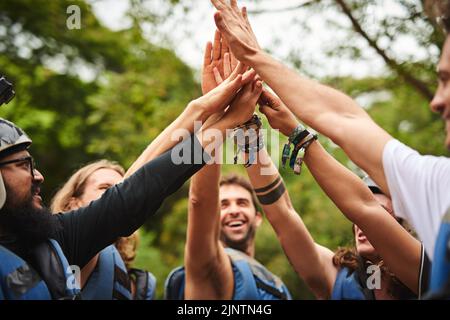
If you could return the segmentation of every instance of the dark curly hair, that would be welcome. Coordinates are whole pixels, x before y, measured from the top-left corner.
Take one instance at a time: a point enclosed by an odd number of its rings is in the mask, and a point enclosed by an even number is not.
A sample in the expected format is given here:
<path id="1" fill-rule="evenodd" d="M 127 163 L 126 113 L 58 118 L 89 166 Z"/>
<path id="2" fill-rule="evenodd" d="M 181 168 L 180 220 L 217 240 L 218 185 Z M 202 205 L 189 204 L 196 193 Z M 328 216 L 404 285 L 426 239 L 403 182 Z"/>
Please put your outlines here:
<path id="1" fill-rule="evenodd" d="M 338 248 L 333 257 L 333 264 L 338 268 L 343 268 L 345 267 L 349 269 L 351 273 L 356 272 L 365 272 L 363 270 L 367 270 L 367 267 L 372 263 L 368 260 L 359 255 L 355 247 L 351 248 L 345 247 L 347 248 Z M 415 299 L 416 295 L 397 278 L 389 269 L 385 264 L 384 266 L 383 260 L 379 260 L 381 261 L 376 265 L 380 268 L 382 276 L 387 276 L 389 280 L 389 286 L 388 291 L 389 295 L 395 299 L 403 300 L 410 299 Z"/>

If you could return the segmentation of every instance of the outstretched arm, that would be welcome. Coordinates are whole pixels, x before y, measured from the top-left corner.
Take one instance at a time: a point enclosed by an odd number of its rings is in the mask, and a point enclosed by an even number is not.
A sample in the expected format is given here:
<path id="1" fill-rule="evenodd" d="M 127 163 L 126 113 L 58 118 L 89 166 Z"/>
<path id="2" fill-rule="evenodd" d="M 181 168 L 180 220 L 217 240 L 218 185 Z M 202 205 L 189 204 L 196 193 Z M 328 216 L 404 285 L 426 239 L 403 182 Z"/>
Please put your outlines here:
<path id="1" fill-rule="evenodd" d="M 418 292 L 418 284 L 421 254 L 421 244 L 404 229 L 375 199 L 369 188 L 354 174 L 329 155 L 318 142 L 313 142 L 307 150 L 304 160 L 315 179 L 328 196 L 348 219 L 357 225 L 364 233 L 383 259 L 385 263 L 400 280 L 414 292 Z M 262 107 L 264 114 L 268 117 L 270 124 L 287 135 L 296 127 L 298 123 L 290 111 L 280 102 L 276 108 Z"/>
<path id="2" fill-rule="evenodd" d="M 275 231 L 282 247 L 291 264 L 299 276 L 303 279 L 318 298 L 325 299 L 330 297 L 336 277 L 337 271 L 336 267 L 332 264 L 333 252 L 326 248 L 316 244 L 300 217 L 293 207 L 288 192 L 285 188 L 283 181 L 277 169 L 273 163 L 266 149 L 264 147 L 258 154 L 256 163 L 247 168 L 247 172 L 264 211 L 268 219 Z"/>
<path id="3" fill-rule="evenodd" d="M 276 93 L 296 116 L 314 129 L 327 136 L 344 149 L 350 158 L 373 178 L 386 194 L 389 194 L 382 164 L 382 155 L 384 147 L 392 137 L 375 123 L 363 109 L 352 99 L 341 92 L 306 78 L 302 77 L 261 50 L 249 24 L 246 12 L 239 9 L 235 0 L 211 0 L 218 11 L 215 15 L 216 24 L 222 35 L 227 41 L 236 58 L 256 70 L 260 76 Z M 371 148 L 366 148 L 369 143 Z"/>
<path id="4" fill-rule="evenodd" d="M 233 288 L 233 275 L 231 264 L 223 247 L 219 241 L 220 224 L 219 190 L 220 164 L 212 164 L 206 166 L 191 179 L 189 195 L 189 203 L 187 237 L 185 252 L 186 284 L 185 289 L 185 299 L 231 299 Z"/>

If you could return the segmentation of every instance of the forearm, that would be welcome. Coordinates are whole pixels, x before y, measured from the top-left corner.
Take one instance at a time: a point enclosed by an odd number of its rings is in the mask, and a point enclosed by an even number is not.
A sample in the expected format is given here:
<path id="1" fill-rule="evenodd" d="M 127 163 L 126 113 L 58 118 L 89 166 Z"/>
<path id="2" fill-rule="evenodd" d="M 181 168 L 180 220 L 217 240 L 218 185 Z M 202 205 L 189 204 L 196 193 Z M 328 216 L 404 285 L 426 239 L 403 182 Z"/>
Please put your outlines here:
<path id="1" fill-rule="evenodd" d="M 387 195 L 389 192 L 383 170 L 382 161 L 382 155 L 385 144 L 393 138 L 375 123 L 364 110 L 350 97 L 339 91 L 309 79 L 301 77 L 297 73 L 263 52 L 259 52 L 250 58 L 248 64 L 254 68 L 262 78 L 276 93 L 292 112 L 300 119 L 315 130 L 328 137 L 335 143 L 339 145 L 352 160 L 372 177 Z M 368 141 L 372 147 L 367 148 Z"/>
<path id="2" fill-rule="evenodd" d="M 128 177 L 135 172 L 146 163 L 152 160 L 168 150 L 180 142 L 183 137 L 180 135 L 184 133 L 188 134 L 192 134 L 194 130 L 194 125 L 195 121 L 200 121 L 201 123 L 207 118 L 207 114 L 205 113 L 204 109 L 196 105 L 195 101 L 191 101 L 179 117 L 170 124 L 163 132 L 158 135 L 126 172 L 124 178 Z"/>
<path id="3" fill-rule="evenodd" d="M 368 187 L 354 174 L 340 164 L 326 152 L 318 142 L 314 142 L 308 149 L 305 156 L 305 161 L 310 171 L 320 186 L 346 217 L 361 229 L 383 259 L 385 263 L 398 278 L 413 291 L 417 292 L 418 277 L 420 257 L 420 243 L 409 234 L 375 199 Z"/>
<path id="4" fill-rule="evenodd" d="M 341 164 L 335 159 L 322 147 L 318 141 L 312 143 L 306 151 L 304 160 L 310 171 L 313 176 L 322 189 L 327 195 L 344 214 L 349 220 L 357 224 L 361 219 L 364 220 L 363 213 L 361 209 L 368 205 L 379 206 L 369 189 L 365 185 L 362 180 Z"/>
<path id="5" fill-rule="evenodd" d="M 359 117 L 368 117 L 367 113 L 357 105 L 355 101 L 341 92 L 312 80 L 302 77 L 296 72 L 260 50 L 259 52 L 246 61 L 276 93 L 280 98 L 296 116 L 310 126 L 319 131 L 324 131 L 323 134 L 331 133 L 329 123 L 323 123 L 323 119 L 332 120 L 332 117 L 348 118 Z"/>
<path id="6" fill-rule="evenodd" d="M 195 153 L 203 151 L 196 138 L 192 137 L 177 146 L 185 151 L 184 153 L 190 157 L 188 162 L 176 164 L 173 160 L 172 149 L 145 165 L 122 183 L 114 186 L 107 190 L 100 199 L 92 202 L 86 207 L 59 216 L 63 223 L 64 227 L 63 231 L 55 236 L 61 244 L 71 263 L 82 266 L 101 250 L 115 241 L 118 237 L 127 236 L 141 226 L 149 217 L 153 216 L 165 198 L 180 188 L 185 181 L 203 167 L 204 161 L 199 163 L 194 161 Z"/>
<path id="7" fill-rule="evenodd" d="M 210 257 L 213 253 L 213 249 L 217 247 L 217 243 L 219 239 L 219 189 L 220 165 L 216 164 L 207 165 L 195 175 L 191 180 L 189 195 L 188 224 L 186 250 L 189 255 L 201 252 L 206 254 L 196 254 L 194 261 L 200 260 L 207 256 Z"/>

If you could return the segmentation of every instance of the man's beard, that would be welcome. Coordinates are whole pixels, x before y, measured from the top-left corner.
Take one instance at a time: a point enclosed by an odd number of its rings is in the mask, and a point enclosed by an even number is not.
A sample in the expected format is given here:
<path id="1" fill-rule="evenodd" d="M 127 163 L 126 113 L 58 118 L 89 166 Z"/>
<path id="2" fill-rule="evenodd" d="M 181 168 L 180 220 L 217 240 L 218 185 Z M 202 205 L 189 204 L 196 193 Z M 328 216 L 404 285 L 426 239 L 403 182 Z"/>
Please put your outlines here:
<path id="1" fill-rule="evenodd" d="M 3 236 L 11 236 L 23 245 L 27 247 L 35 245 L 50 238 L 50 237 L 63 228 L 57 216 L 53 215 L 47 207 L 36 208 L 33 204 L 33 196 L 37 187 L 34 184 L 28 198 L 18 203 L 17 199 L 9 199 L 12 201 L 7 200 L 4 206 L 0 211 L 0 229 L 2 230 Z M 6 185 L 7 195 L 8 197 L 8 189 Z"/>
<path id="2" fill-rule="evenodd" d="M 249 225 L 249 228 L 246 235 L 242 238 L 239 240 L 234 240 L 227 236 L 227 234 L 223 232 L 220 232 L 220 239 L 223 244 L 227 247 L 246 253 L 247 251 L 248 246 L 251 240 L 254 238 L 256 229 L 254 225 Z"/>

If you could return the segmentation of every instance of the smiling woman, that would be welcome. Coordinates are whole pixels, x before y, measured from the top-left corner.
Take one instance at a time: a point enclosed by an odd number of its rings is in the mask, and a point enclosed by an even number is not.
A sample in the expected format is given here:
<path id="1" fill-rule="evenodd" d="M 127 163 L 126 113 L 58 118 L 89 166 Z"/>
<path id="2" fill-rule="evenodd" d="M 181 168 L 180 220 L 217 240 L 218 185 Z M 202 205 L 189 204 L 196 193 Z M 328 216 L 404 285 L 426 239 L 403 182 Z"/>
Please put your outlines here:
<path id="1" fill-rule="evenodd" d="M 120 238 L 116 241 L 116 245 L 109 245 L 94 257 L 82 268 L 80 283 L 82 298 L 92 300 L 129 299 L 154 299 L 156 280 L 152 274 L 143 270 L 131 269 L 131 263 L 134 259 L 135 253 L 130 254 L 130 244 L 137 246 L 137 231 L 129 237 Z M 99 199 L 109 188 L 122 181 L 125 173 L 124 169 L 116 163 L 105 160 L 100 160 L 83 167 L 73 174 L 65 184 L 56 194 L 52 201 L 51 208 L 54 213 L 65 212 L 89 205 L 93 201 Z M 109 274 L 114 270 L 114 275 Z M 114 279 L 112 284 L 110 279 Z"/>

